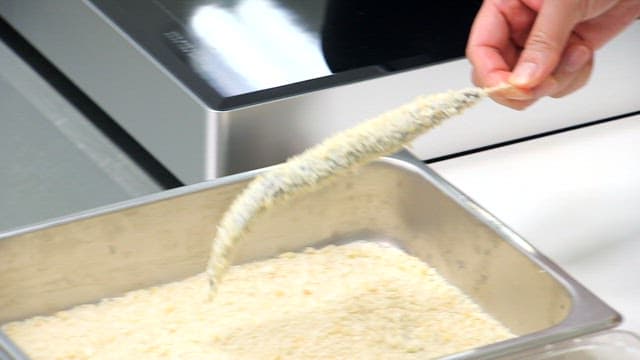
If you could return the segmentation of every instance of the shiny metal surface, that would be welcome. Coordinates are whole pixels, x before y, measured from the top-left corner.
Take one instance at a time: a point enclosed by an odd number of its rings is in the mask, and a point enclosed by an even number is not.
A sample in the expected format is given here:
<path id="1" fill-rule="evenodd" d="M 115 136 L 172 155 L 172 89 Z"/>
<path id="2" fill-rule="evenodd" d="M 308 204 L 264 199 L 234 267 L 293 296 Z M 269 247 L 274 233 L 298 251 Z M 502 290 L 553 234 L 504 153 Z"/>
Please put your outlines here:
<path id="1" fill-rule="evenodd" d="M 567 341 L 545 346 L 545 347 L 506 357 L 501 357 L 496 360 L 637 360 L 640 356 L 640 338 L 636 335 L 629 332 L 617 330 L 606 331 Z"/>
<path id="2" fill-rule="evenodd" d="M 118 32 L 92 8 L 82 0 L 38 1 L 31 3 L 0 0 L 0 13 L 5 20 L 14 19 L 10 24 L 19 30 L 63 72 L 68 75 L 76 70 L 83 80 L 73 77 L 73 81 L 135 137 L 157 158 L 179 176 L 191 183 L 204 179 L 204 166 L 218 168 L 217 160 L 218 154 L 210 152 L 205 143 L 224 144 L 223 139 L 218 139 L 219 134 L 214 127 L 208 128 L 206 122 L 200 120 L 207 117 L 206 107 L 168 74 L 161 70 L 153 60 L 147 57 L 132 43 L 125 41 L 126 35 Z M 91 88 L 98 89 L 98 93 L 86 91 Z M 145 84 L 142 89 L 135 84 Z"/>
<path id="3" fill-rule="evenodd" d="M 159 191 L 163 188 L 141 169 L 121 150 L 100 132 L 97 128 L 22 60 L 0 41 L 0 165 L 0 232 L 52 218 Z"/>
<path id="4" fill-rule="evenodd" d="M 188 85 L 180 82 L 87 2 L 80 0 L 61 0 L 54 2 L 15 0 L 0 0 L 0 13 L 119 123 L 183 181 L 190 183 L 278 163 L 333 133 L 351 126 L 362 120 L 406 102 L 417 95 L 464 87 L 470 84 L 470 68 L 466 60 L 453 61 L 366 81 L 306 93 L 252 106 L 223 111 L 209 108 L 190 91 Z M 546 131 L 639 110 L 634 79 L 640 79 L 640 68 L 636 65 L 640 54 L 640 21 L 636 21 L 626 32 L 598 52 L 596 66 L 589 86 L 562 101 L 543 100 L 525 112 L 516 112 L 488 102 L 414 142 L 413 151 L 420 159 L 432 158 Z"/>
<path id="5" fill-rule="evenodd" d="M 153 57 L 188 87 L 211 108 L 220 110 L 262 102 L 363 79 L 377 77 L 409 68 L 462 57 L 469 27 L 480 4 L 480 0 L 450 0 L 446 2 L 410 2 L 389 12 L 389 5 L 382 2 L 326 0 L 303 1 L 295 0 L 197 0 L 193 1 L 159 0 L 136 2 L 121 0 L 88 0 Z"/>
<path id="6" fill-rule="evenodd" d="M 190 52 L 189 62 L 206 81 L 223 96 L 231 96 L 330 75 L 331 71 L 323 56 L 320 35 L 320 24 L 311 24 L 298 18 L 300 13 L 292 12 L 290 6 L 283 6 L 282 1 L 264 0 L 224 1 L 201 1 L 197 4 L 163 0 L 157 0 L 161 5 L 175 16 L 179 16 L 181 12 L 187 12 L 181 19 L 192 41 L 193 48 Z M 309 12 L 321 19 L 327 0 L 317 1 L 302 2 L 291 1 L 292 5 L 296 5 L 305 13 Z M 179 32 L 172 36 L 182 36 Z"/>
<path id="7" fill-rule="evenodd" d="M 270 257 L 284 251 L 296 250 L 306 247 L 361 240 L 391 243 L 428 262 L 452 283 L 464 291 L 487 311 L 518 334 L 518 338 L 451 356 L 446 359 L 486 359 L 526 348 L 577 336 L 613 326 L 620 320 L 617 314 L 497 220 L 406 152 L 369 165 L 319 191 L 305 195 L 267 213 L 255 223 L 252 232 L 240 246 L 234 261 L 238 263 Z M 64 218 L 48 223 L 0 235 L 0 322 L 41 314 L 119 294 L 129 290 L 175 280 L 203 271 L 216 222 L 233 198 L 259 170 L 169 191 Z"/>
<path id="8" fill-rule="evenodd" d="M 208 122 L 223 128 L 226 137 L 224 166 L 218 170 L 218 174 L 239 172 L 277 163 L 339 131 L 409 101 L 414 96 L 469 86 L 470 67 L 465 59 L 436 65 L 387 77 L 342 86 L 227 112 L 209 111 Z M 421 159 L 428 159 L 551 130 L 629 112 L 640 110 L 634 79 L 640 80 L 640 70 L 635 61 L 640 56 L 640 30 L 640 21 L 598 53 L 598 63 L 588 86 L 576 93 L 560 101 L 556 99 L 545 99 L 523 112 L 511 110 L 487 100 L 417 139 L 409 150 Z M 216 172 L 207 172 L 209 177 L 215 176 Z"/>

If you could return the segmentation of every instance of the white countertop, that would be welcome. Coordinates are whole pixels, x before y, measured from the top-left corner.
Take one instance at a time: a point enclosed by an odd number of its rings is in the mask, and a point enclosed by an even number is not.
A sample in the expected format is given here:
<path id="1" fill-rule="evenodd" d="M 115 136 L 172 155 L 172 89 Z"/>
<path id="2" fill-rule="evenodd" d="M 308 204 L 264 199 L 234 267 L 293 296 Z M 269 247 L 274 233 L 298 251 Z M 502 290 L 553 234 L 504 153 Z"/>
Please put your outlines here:
<path id="1" fill-rule="evenodd" d="M 622 314 L 625 319 L 622 327 L 640 334 L 640 207 L 640 115 L 629 117 L 445 161 L 431 164 L 435 170 L 522 236 Z"/>

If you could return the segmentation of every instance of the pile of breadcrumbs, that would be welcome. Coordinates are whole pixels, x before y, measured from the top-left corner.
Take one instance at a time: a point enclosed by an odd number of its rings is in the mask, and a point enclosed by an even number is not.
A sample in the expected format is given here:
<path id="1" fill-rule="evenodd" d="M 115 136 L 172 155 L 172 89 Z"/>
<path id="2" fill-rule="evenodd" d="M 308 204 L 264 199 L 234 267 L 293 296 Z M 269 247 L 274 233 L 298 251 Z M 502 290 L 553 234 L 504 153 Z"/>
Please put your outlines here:
<path id="1" fill-rule="evenodd" d="M 231 267 L 214 301 L 207 301 L 208 287 L 206 276 L 202 274 L 177 282 L 128 293 L 121 297 L 103 300 L 98 304 L 84 305 L 49 316 L 5 324 L 1 329 L 34 359 L 256 359 L 264 360 L 287 359 L 424 359 L 444 355 L 510 338 L 514 334 L 488 315 L 422 261 L 392 247 L 363 242 L 308 250 L 301 253 L 287 253 L 273 259 Z"/>

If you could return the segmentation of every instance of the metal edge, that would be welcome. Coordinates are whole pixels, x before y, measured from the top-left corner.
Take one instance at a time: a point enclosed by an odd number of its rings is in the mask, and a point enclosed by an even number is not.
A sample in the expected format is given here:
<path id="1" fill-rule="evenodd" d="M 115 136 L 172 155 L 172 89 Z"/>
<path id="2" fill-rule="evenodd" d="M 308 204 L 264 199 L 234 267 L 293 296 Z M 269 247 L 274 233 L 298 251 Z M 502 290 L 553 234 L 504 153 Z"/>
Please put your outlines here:
<path id="1" fill-rule="evenodd" d="M 443 357 L 442 360 L 481 359 L 491 359 L 497 356 L 501 356 L 515 353 L 538 346 L 565 340 L 615 327 L 622 321 L 621 315 L 534 247 L 523 238 L 476 202 L 406 150 L 385 159 L 409 170 L 414 166 L 416 172 L 429 180 L 436 187 L 466 210 L 479 221 L 486 225 L 519 250 L 561 284 L 569 294 L 572 304 L 570 312 L 560 323 L 550 328 L 494 344 L 488 345 L 452 355 Z"/>
<path id="2" fill-rule="evenodd" d="M 27 360 L 30 358 L 16 345 L 0 330 L 0 360 Z"/>
<path id="3" fill-rule="evenodd" d="M 32 232 L 65 224 L 76 221 L 95 217 L 139 206 L 170 199 L 221 186 L 230 185 L 239 182 L 249 180 L 258 174 L 270 168 L 268 167 L 223 177 L 213 180 L 185 186 L 118 202 L 111 204 L 87 210 L 69 214 L 43 221 L 7 230 L 0 233 L 0 241 L 7 238 Z"/>
<path id="4" fill-rule="evenodd" d="M 254 170 L 213 180 L 169 190 L 92 209 L 59 217 L 42 222 L 18 228 L 0 233 L 0 242 L 4 239 L 37 231 L 62 225 L 76 221 L 100 216 L 123 210 L 167 200 L 173 198 L 187 195 L 221 186 L 230 185 L 239 182 L 249 180 L 262 172 L 268 170 L 268 167 Z M 0 360 L 31 360 L 1 329 L 0 328 Z"/>
<path id="5" fill-rule="evenodd" d="M 0 232 L 0 241 L 7 238 L 65 224 L 76 221 L 103 215 L 156 202 L 187 195 L 197 192 L 221 186 L 230 185 L 238 182 L 247 181 L 260 174 L 278 165 L 278 164 L 270 166 L 256 169 L 236 174 L 229 175 L 210 180 L 197 183 L 142 196 L 78 212 L 63 215 L 43 221 L 4 230 Z M 411 160 L 419 161 L 407 152 L 406 159 L 402 158 L 402 152 L 390 157 L 384 157 L 377 161 L 392 162 L 394 158 L 407 162 Z"/>

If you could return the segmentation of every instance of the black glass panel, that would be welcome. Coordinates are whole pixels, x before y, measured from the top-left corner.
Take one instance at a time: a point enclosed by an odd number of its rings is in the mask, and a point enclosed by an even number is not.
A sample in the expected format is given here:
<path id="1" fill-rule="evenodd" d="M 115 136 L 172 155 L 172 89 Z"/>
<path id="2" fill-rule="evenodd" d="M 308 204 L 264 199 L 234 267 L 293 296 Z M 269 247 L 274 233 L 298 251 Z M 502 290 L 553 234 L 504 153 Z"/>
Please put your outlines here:
<path id="1" fill-rule="evenodd" d="M 468 31 L 482 0 L 401 1 L 387 2 L 352 0 L 92 0 L 95 4 L 173 73 L 184 80 L 188 77 L 195 87 L 220 99 L 243 97 L 251 102 L 252 96 L 266 90 L 275 97 L 375 76 L 463 56 Z"/>

